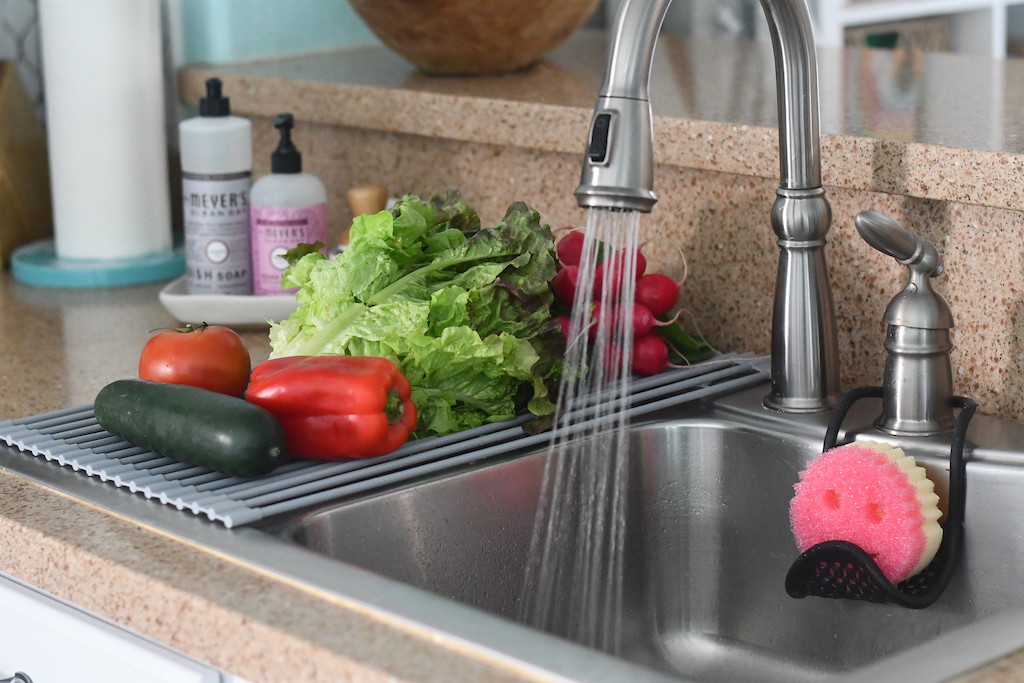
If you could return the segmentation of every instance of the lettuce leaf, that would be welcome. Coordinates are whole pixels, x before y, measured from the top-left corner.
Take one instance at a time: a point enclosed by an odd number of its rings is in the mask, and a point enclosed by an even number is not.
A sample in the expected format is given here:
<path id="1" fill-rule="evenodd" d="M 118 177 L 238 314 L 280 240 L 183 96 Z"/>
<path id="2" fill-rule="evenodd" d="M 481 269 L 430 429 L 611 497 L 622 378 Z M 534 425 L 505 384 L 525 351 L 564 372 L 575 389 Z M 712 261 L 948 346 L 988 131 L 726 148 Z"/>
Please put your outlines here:
<path id="1" fill-rule="evenodd" d="M 289 318 L 271 326 L 272 357 L 333 354 L 392 357 L 413 386 L 413 398 L 419 410 L 417 436 L 448 433 L 510 418 L 527 410 L 541 417 L 553 412 L 552 396 L 561 368 L 563 341 L 551 312 L 553 300 L 550 285 L 556 266 L 551 228 L 541 224 L 539 214 L 520 201 L 511 205 L 499 225 L 482 229 L 478 215 L 455 191 L 423 201 L 412 194 L 402 198 L 392 210 L 355 218 L 348 248 L 332 260 L 317 252 L 301 253 L 284 275 L 285 286 L 298 287 L 297 308 Z"/>

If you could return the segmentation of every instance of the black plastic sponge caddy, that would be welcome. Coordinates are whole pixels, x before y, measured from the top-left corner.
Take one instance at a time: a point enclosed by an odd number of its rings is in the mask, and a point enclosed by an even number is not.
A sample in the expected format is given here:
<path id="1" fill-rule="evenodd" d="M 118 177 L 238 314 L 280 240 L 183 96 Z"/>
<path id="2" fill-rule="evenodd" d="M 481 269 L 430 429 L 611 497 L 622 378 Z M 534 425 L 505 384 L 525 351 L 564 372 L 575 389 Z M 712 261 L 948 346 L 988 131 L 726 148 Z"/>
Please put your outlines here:
<path id="1" fill-rule="evenodd" d="M 786 593 L 795 598 L 813 596 L 894 604 L 913 609 L 928 607 L 940 597 L 949 583 L 960 555 L 964 533 L 966 478 L 963 450 L 968 425 L 976 410 L 976 404 L 968 398 L 956 397 L 951 399 L 953 407 L 959 409 L 952 435 L 949 468 L 949 493 L 942 541 L 934 559 L 923 571 L 897 584 L 889 581 L 869 554 L 855 544 L 836 540 L 816 544 L 800 555 L 790 568 L 785 581 Z M 884 393 L 882 387 L 863 387 L 851 391 L 843 396 L 829 424 L 824 441 L 823 452 L 834 448 L 843 421 L 851 406 L 860 399 L 871 397 L 880 398 Z"/>

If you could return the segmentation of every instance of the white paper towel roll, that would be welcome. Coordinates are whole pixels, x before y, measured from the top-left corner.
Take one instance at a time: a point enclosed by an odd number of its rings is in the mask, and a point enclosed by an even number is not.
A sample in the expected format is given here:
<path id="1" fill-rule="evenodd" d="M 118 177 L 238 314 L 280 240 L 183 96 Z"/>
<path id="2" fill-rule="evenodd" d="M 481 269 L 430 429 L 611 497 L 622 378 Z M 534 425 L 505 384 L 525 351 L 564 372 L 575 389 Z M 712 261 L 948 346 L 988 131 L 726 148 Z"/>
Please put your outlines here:
<path id="1" fill-rule="evenodd" d="M 127 259 L 171 250 L 170 208 L 164 99 L 160 0 L 40 0 L 40 25 L 57 257 L 64 259 Z"/>

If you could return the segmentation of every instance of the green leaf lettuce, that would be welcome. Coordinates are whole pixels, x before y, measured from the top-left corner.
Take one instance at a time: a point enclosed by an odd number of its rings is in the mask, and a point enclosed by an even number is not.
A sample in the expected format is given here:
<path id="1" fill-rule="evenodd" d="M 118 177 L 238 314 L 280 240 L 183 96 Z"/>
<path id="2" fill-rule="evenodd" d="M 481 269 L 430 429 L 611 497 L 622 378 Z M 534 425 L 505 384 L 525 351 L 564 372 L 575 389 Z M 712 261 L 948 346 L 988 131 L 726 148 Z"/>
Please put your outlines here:
<path id="1" fill-rule="evenodd" d="M 404 196 L 392 210 L 355 218 L 348 248 L 332 260 L 317 252 L 300 254 L 283 277 L 285 287 L 297 287 L 297 308 L 288 319 L 271 326 L 272 357 L 329 354 L 391 357 L 411 383 L 419 415 L 418 436 L 448 433 L 510 418 L 527 410 L 541 417 L 554 411 L 551 396 L 561 369 L 562 339 L 550 311 L 553 300 L 550 287 L 556 266 L 552 235 L 535 211 L 519 201 L 511 205 L 499 225 L 482 229 L 478 216 L 456 191 L 422 201 L 414 195 Z"/>

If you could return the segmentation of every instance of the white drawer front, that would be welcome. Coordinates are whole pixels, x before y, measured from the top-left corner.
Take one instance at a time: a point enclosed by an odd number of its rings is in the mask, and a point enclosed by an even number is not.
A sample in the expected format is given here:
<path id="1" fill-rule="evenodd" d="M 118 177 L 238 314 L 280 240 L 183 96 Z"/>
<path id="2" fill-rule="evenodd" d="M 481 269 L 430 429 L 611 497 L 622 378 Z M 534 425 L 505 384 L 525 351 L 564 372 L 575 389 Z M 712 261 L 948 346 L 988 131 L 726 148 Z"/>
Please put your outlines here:
<path id="1" fill-rule="evenodd" d="M 29 675 L 33 683 L 149 683 L 221 683 L 223 679 L 218 671 L 115 624 L 0 573 L 0 678 L 11 677 L 16 671 Z"/>

